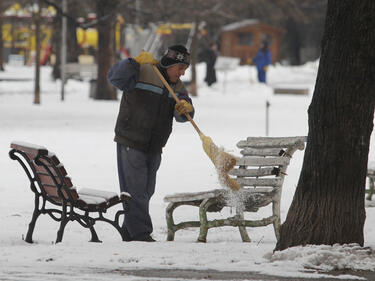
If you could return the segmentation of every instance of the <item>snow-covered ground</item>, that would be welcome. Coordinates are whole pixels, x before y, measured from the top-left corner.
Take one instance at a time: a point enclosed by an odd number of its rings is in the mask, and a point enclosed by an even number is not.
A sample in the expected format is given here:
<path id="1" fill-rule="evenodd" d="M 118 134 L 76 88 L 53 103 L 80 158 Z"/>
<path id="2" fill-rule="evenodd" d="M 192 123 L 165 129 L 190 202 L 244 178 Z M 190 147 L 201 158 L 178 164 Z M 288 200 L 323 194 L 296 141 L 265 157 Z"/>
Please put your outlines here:
<path id="1" fill-rule="evenodd" d="M 27 178 L 18 163 L 9 159 L 8 152 L 11 141 L 18 140 L 42 145 L 55 152 L 64 164 L 77 187 L 87 187 L 119 192 L 113 130 L 118 111 L 119 101 L 95 101 L 89 98 L 89 83 L 71 80 L 67 82 L 65 102 L 60 101 L 60 82 L 50 79 L 51 67 L 42 67 L 41 105 L 33 105 L 33 68 L 6 66 L 6 72 L 0 72 L 0 177 L 1 181 L 0 212 L 0 280 L 140 280 L 140 277 L 125 277 L 115 272 L 130 269 L 213 269 L 221 271 L 246 271 L 288 277 L 324 277 L 326 271 L 343 269 L 375 270 L 375 254 L 369 249 L 364 249 L 355 245 L 294 247 L 281 252 L 273 252 L 276 240 L 271 226 L 259 228 L 248 228 L 253 243 L 242 243 L 237 228 L 226 227 L 209 230 L 207 244 L 195 243 L 199 230 L 195 228 L 178 231 L 174 242 L 166 242 L 165 204 L 162 197 L 171 193 L 203 191 L 219 187 L 216 171 L 202 148 L 200 139 L 189 123 L 175 123 L 174 130 L 162 155 L 162 163 L 158 173 L 156 191 L 151 203 L 151 209 L 156 243 L 122 242 L 118 234 L 109 226 L 98 222 L 97 231 L 102 243 L 88 243 L 91 234 L 76 223 L 71 223 L 66 227 L 62 244 L 54 244 L 58 224 L 46 216 L 41 216 L 37 222 L 34 234 L 34 244 L 25 243 L 22 239 L 25 235 L 31 218 L 34 202 Z M 298 136 L 307 135 L 307 109 L 311 101 L 318 65 L 314 62 L 300 67 L 272 66 L 268 74 L 269 85 L 258 84 L 254 67 L 243 66 L 227 73 L 217 72 L 218 82 L 209 88 L 203 83 L 205 65 L 198 65 L 199 96 L 192 99 L 196 109 L 195 121 L 203 132 L 212 138 L 215 143 L 233 154 L 239 154 L 235 144 L 249 136 L 265 136 L 266 102 L 270 102 L 269 113 L 269 136 Z M 291 202 L 302 166 L 303 152 L 297 151 L 291 162 L 284 184 L 281 216 L 284 221 Z M 365 246 L 375 247 L 375 209 L 366 207 Z M 310 92 L 308 96 L 288 95 L 273 95 L 272 86 L 283 86 L 309 88 Z M 196 207 L 182 207 L 175 212 L 177 221 L 184 218 L 196 219 L 198 215 Z M 374 138 L 372 138 L 369 161 L 374 160 Z M 337 275 L 339 279 L 355 279 L 355 276 Z M 270 213 L 270 208 L 264 208 L 260 214 Z M 25 81 L 7 81 L 21 78 Z"/>

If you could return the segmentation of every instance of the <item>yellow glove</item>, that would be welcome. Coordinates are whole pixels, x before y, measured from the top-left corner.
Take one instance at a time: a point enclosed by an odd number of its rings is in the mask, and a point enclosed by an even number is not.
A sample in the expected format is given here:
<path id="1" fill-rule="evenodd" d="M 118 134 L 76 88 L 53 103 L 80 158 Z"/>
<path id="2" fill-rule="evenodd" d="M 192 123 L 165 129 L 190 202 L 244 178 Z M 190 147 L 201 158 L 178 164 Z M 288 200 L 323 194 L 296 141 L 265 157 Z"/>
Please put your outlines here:
<path id="1" fill-rule="evenodd" d="M 264 66 L 264 71 L 267 72 L 268 68 L 268 66 Z"/>
<path id="2" fill-rule="evenodd" d="M 134 61 L 135 60 L 140 64 L 158 64 L 158 62 L 153 56 L 151 52 L 145 52 L 143 49 L 142 51 L 138 56 L 134 57 Z"/>
<path id="3" fill-rule="evenodd" d="M 192 112 L 193 110 L 193 108 L 191 104 L 185 100 L 181 100 L 175 105 L 175 109 L 179 115 L 180 115 Z"/>
<path id="4" fill-rule="evenodd" d="M 253 63 L 252 58 L 248 58 L 246 63 L 250 65 L 251 64 Z"/>

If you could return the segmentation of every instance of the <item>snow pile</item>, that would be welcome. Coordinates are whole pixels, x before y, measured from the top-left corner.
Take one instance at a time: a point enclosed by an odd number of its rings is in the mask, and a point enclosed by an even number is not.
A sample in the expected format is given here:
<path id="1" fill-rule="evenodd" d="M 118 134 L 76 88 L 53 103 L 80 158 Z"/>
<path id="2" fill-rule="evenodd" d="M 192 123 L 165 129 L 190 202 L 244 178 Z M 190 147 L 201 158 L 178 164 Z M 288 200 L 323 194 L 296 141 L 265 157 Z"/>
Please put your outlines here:
<path id="1" fill-rule="evenodd" d="M 328 245 L 311 245 L 294 247 L 281 251 L 277 251 L 272 255 L 267 256 L 271 263 L 289 263 L 294 268 L 297 262 L 307 269 L 312 269 L 321 272 L 325 272 L 339 270 L 364 270 L 375 271 L 375 252 L 369 247 L 361 247 L 357 244 L 350 244 L 340 245 L 336 244 L 332 246 Z"/>

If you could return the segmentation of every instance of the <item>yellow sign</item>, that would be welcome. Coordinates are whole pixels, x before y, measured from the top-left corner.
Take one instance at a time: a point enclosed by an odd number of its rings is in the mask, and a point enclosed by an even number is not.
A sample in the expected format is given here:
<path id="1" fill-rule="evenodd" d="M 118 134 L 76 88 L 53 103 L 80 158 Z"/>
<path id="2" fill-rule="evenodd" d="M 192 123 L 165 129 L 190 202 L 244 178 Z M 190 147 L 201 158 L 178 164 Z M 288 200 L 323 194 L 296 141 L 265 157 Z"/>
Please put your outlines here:
<path id="1" fill-rule="evenodd" d="M 23 25 L 21 26 L 15 26 L 12 28 L 11 24 L 3 24 L 2 27 L 4 47 L 7 48 L 11 48 L 12 46 L 30 51 L 34 51 L 36 43 L 35 38 L 35 34 L 34 30 L 32 30 L 30 26 Z M 51 37 L 52 35 L 52 31 L 50 27 L 43 25 L 41 27 L 41 44 L 42 50 L 49 46 Z"/>
<path id="2" fill-rule="evenodd" d="M 194 26 L 193 25 L 192 23 L 184 23 L 182 24 L 162 24 L 158 26 L 157 33 L 160 34 L 168 35 L 172 33 L 172 30 L 186 29 L 190 29 Z"/>

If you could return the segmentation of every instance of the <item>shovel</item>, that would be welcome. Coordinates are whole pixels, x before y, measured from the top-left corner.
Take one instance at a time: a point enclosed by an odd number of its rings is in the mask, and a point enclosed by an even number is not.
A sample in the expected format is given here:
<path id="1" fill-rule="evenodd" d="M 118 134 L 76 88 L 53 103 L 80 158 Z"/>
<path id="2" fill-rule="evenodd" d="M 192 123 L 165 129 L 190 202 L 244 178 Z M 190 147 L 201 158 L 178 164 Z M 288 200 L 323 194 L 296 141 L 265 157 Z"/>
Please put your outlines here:
<path id="1" fill-rule="evenodd" d="M 195 122 L 188 113 L 185 113 L 186 118 L 188 119 L 193 126 L 197 132 L 202 142 L 203 149 L 207 155 L 213 163 L 218 172 L 220 182 L 231 189 L 236 191 L 242 188 L 234 179 L 229 177 L 228 172 L 236 165 L 237 158 L 228 153 L 224 152 L 224 150 L 219 148 L 215 145 L 210 137 L 204 135 L 198 127 Z M 180 101 L 168 83 L 155 65 L 152 65 L 154 71 L 159 77 L 163 84 L 168 90 L 177 103 Z"/>

